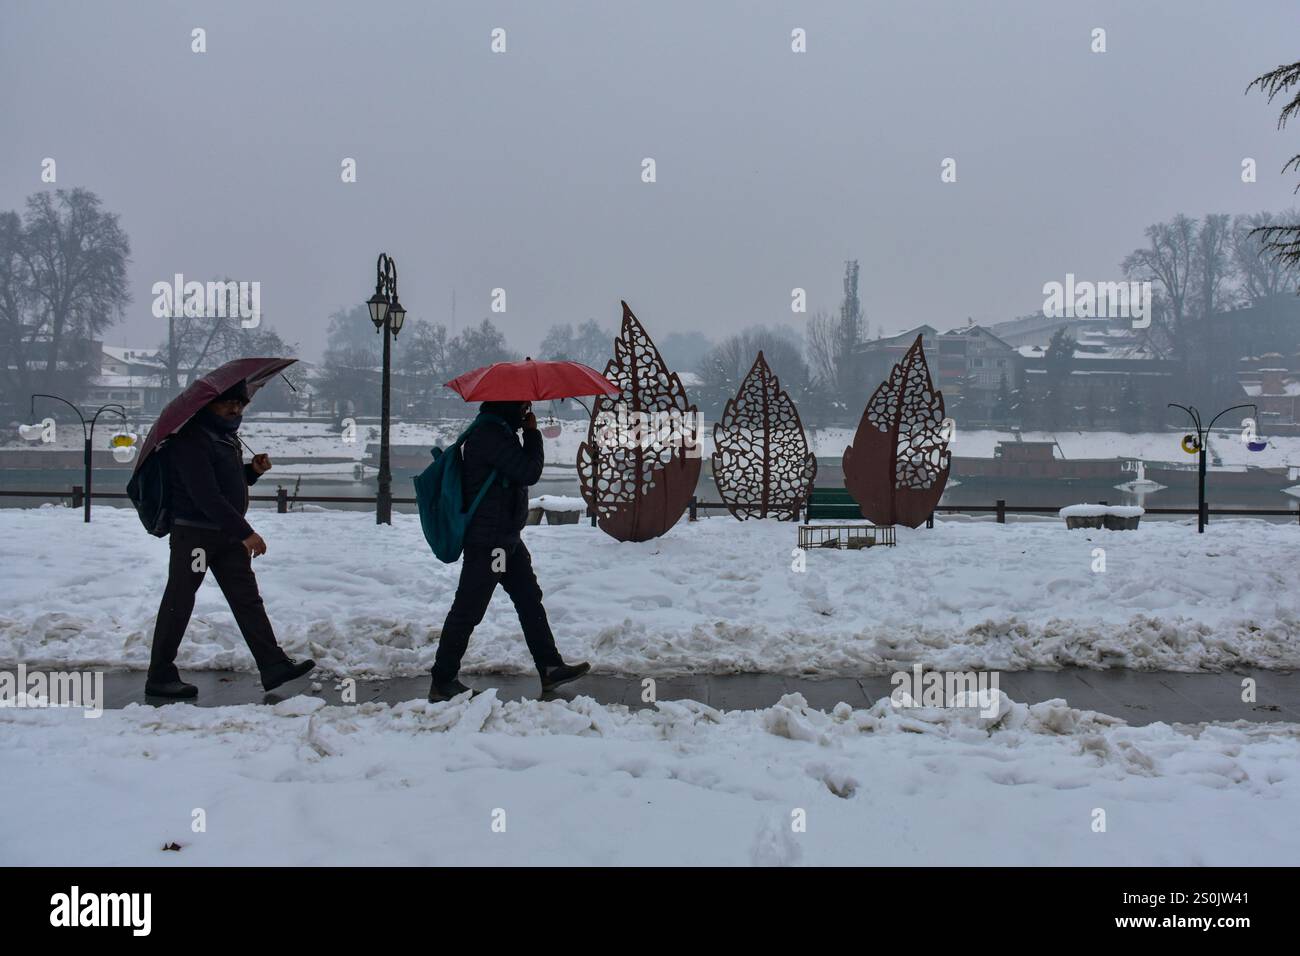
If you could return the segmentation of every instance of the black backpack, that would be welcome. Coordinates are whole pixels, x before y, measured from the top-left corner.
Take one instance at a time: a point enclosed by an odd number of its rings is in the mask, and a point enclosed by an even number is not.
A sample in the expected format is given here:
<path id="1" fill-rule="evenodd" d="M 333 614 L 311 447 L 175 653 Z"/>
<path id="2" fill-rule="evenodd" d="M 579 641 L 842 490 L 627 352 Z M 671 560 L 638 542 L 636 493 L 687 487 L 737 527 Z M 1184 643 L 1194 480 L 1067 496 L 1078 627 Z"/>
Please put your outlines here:
<path id="1" fill-rule="evenodd" d="M 164 440 L 134 472 L 127 485 L 127 495 L 133 504 L 142 523 L 148 532 L 157 537 L 166 537 L 172 529 L 172 515 L 170 501 L 170 486 L 167 449 L 168 441 Z"/>

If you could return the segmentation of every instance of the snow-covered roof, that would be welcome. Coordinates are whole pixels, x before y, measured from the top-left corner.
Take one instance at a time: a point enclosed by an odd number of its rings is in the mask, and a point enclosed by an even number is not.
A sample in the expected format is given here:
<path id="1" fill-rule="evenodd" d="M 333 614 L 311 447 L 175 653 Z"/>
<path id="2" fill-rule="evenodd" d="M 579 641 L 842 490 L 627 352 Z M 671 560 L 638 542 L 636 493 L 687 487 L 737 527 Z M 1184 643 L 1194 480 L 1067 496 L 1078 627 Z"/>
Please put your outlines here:
<path id="1" fill-rule="evenodd" d="M 102 350 L 103 354 L 119 362 L 151 365 L 162 368 L 163 364 L 159 359 L 158 349 L 138 349 L 134 348 L 103 345 Z"/>
<path id="2" fill-rule="evenodd" d="M 1079 341 L 1073 353 L 1073 358 L 1077 360 L 1096 359 L 1117 360 L 1148 361 L 1159 357 L 1144 343 L 1134 343 L 1123 345 L 1102 345 Z M 1021 356 L 1027 358 L 1040 358 L 1046 355 L 1048 347 L 1042 346 L 1025 345 L 1015 349 Z"/>
<path id="3" fill-rule="evenodd" d="M 161 387 L 161 379 L 157 376 L 146 376 L 114 375 L 110 374 L 91 377 L 87 383 L 93 387 L 112 388 L 134 388 Z"/>
<path id="4" fill-rule="evenodd" d="M 1262 384 L 1246 384 L 1242 386 L 1248 397 L 1263 397 L 1300 396 L 1300 382 L 1287 382 L 1283 384 L 1282 391 L 1274 391 L 1264 392 Z"/>

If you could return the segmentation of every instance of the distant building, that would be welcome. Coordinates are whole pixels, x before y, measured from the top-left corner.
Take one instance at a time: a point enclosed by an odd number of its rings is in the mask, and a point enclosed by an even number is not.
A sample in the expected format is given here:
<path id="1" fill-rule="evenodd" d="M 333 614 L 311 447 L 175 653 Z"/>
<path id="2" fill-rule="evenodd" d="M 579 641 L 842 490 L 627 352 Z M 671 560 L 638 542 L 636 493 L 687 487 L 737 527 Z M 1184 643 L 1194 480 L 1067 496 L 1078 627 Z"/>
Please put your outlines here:
<path id="1" fill-rule="evenodd" d="M 940 373 L 938 384 L 950 409 L 959 410 L 962 424 L 986 424 L 994 421 L 999 393 L 1004 383 L 1009 394 L 1020 387 L 1022 378 L 1020 353 L 985 327 L 973 324 L 941 334 L 937 339 Z"/>
<path id="2" fill-rule="evenodd" d="M 992 416 L 1004 377 L 1009 391 L 1017 389 L 1021 383 L 1020 358 L 1016 350 L 983 327 L 974 324 L 940 334 L 930 325 L 922 325 L 903 333 L 861 343 L 853 354 L 853 367 L 850 380 L 857 383 L 861 407 L 888 376 L 920 334 L 934 386 L 944 393 L 946 409 L 961 408 L 961 416 L 965 422 L 988 422 Z"/>
<path id="3" fill-rule="evenodd" d="M 167 384 L 166 368 L 157 351 L 96 344 L 101 354 L 99 373 L 88 380 L 84 404 L 94 406 L 110 403 L 119 403 L 132 413 L 157 413 L 175 393 Z"/>
<path id="4" fill-rule="evenodd" d="M 1037 313 L 1015 319 L 987 325 L 988 331 L 1011 347 L 1034 346 L 1046 347 L 1058 330 L 1064 329 L 1076 341 L 1082 336 L 1094 331 L 1103 331 L 1109 327 L 1112 320 L 1101 318 L 1049 317 Z"/>
<path id="5" fill-rule="evenodd" d="M 1247 368 L 1239 372 L 1239 378 L 1248 401 L 1256 404 L 1259 414 L 1257 429 L 1260 433 L 1267 433 L 1271 426 L 1297 424 L 1300 420 L 1300 375 L 1295 371 L 1299 356 L 1293 357 L 1290 368 L 1282 366 L 1282 355 L 1271 353 L 1259 358 L 1269 364 L 1265 367 Z M 1244 364 L 1254 364 L 1247 360 Z"/>
<path id="6" fill-rule="evenodd" d="M 1176 363 L 1154 344 L 1144 330 L 1135 330 L 1127 326 L 1110 325 L 1106 328 L 1081 332 L 1073 353 L 1063 398 L 1068 423 L 1084 425 L 1103 425 L 1139 413 L 1121 408 L 1126 396 L 1142 414 L 1149 414 L 1151 409 L 1161 409 L 1172 399 L 1171 392 L 1175 381 Z M 1024 383 L 1022 407 L 1039 410 L 1049 389 L 1047 348 L 1043 346 L 1022 346 L 1018 350 L 1023 363 Z"/>
<path id="7" fill-rule="evenodd" d="M 922 345 L 937 387 L 944 388 L 937 380 L 937 330 L 928 325 L 922 325 L 905 332 L 859 343 L 848 358 L 845 380 L 854 384 L 848 411 L 850 418 L 860 415 L 870 397 L 883 381 L 888 378 L 894 365 L 901 360 L 918 336 L 922 335 Z"/>
<path id="8" fill-rule="evenodd" d="M 1230 357 L 1234 360 L 1271 352 L 1289 356 L 1300 350 L 1300 296 L 1288 293 L 1271 297 L 1252 306 L 1220 312 L 1212 316 L 1209 337 L 1209 350 L 1217 355 Z"/>

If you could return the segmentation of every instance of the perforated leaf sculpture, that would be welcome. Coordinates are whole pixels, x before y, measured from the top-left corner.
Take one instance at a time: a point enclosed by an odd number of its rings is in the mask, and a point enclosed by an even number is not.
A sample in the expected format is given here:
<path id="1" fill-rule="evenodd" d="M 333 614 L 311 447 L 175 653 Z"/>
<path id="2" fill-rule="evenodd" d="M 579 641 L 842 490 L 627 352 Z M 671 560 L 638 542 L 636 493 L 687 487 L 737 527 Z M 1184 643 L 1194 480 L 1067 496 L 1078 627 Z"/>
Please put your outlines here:
<path id="1" fill-rule="evenodd" d="M 625 301 L 621 330 L 614 344 L 614 356 L 603 371 L 606 378 L 621 391 L 618 396 L 600 396 L 595 399 L 587 440 L 579 448 L 577 462 L 582 496 L 595 510 L 598 526 L 620 541 L 644 541 L 662 535 L 680 519 L 697 487 L 701 466 L 698 408 L 689 402 L 679 376 L 672 372 Z"/>
<path id="2" fill-rule="evenodd" d="M 869 400 L 852 442 L 843 452 L 844 483 L 867 519 L 879 525 L 898 524 L 914 528 L 926 520 L 940 500 L 949 474 L 950 460 L 943 428 L 944 408 L 942 393 L 934 389 L 922 347 L 920 335 Z"/>
<path id="3" fill-rule="evenodd" d="M 808 496 L 816 473 L 816 460 L 809 447 L 798 411 L 760 352 L 734 398 L 727 401 L 721 420 L 714 425 L 713 477 L 724 502 L 736 518 L 764 517 L 796 518 Z"/>

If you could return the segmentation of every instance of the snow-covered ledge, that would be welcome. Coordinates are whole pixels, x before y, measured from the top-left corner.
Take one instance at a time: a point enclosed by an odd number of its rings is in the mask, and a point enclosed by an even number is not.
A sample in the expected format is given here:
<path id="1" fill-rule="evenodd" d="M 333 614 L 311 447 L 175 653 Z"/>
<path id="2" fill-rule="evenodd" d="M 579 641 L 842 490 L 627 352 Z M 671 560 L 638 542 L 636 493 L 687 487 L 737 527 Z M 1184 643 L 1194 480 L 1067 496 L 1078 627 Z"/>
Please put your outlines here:
<path id="1" fill-rule="evenodd" d="M 543 495 L 529 500 L 528 525 L 540 524 L 544 514 L 548 525 L 577 523 L 582 514 L 587 510 L 587 504 L 582 498 L 569 496 L 551 495 Z"/>
<path id="2" fill-rule="evenodd" d="M 1068 529 L 1088 528 L 1118 530 L 1136 530 L 1144 510 L 1141 506 L 1114 506 L 1095 504 L 1076 504 L 1060 509 L 1059 516 L 1065 520 Z"/>

